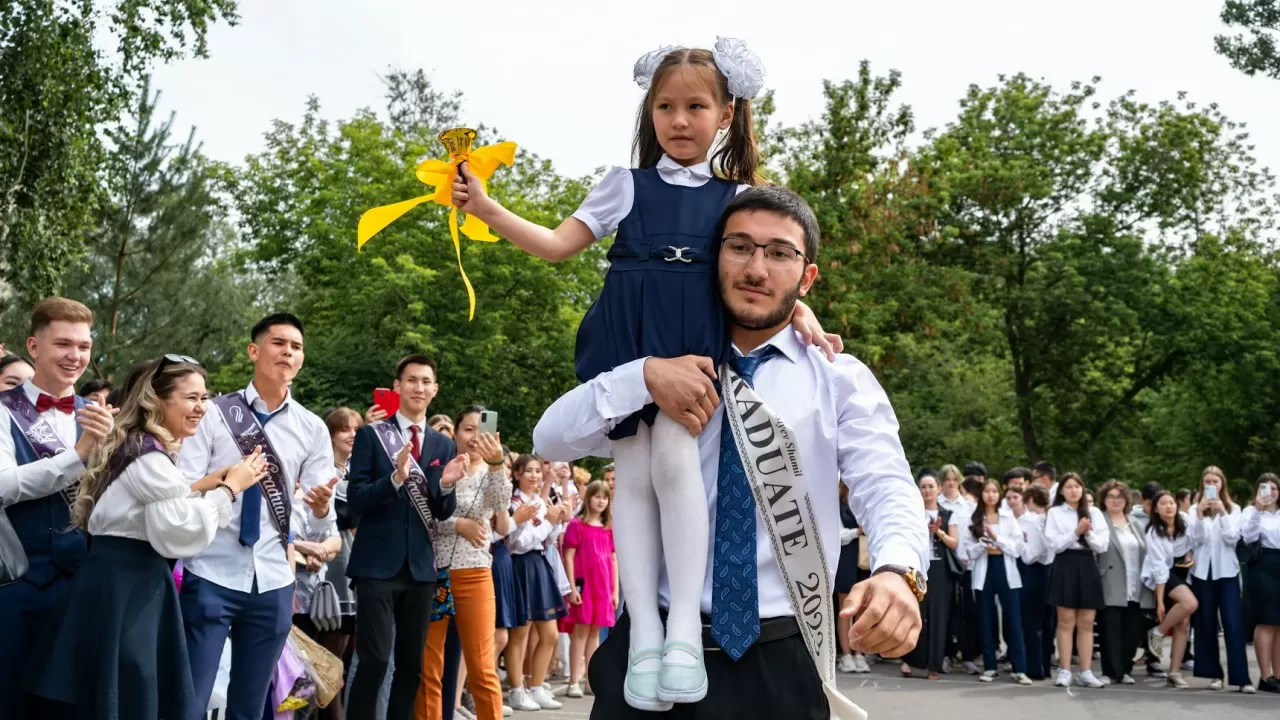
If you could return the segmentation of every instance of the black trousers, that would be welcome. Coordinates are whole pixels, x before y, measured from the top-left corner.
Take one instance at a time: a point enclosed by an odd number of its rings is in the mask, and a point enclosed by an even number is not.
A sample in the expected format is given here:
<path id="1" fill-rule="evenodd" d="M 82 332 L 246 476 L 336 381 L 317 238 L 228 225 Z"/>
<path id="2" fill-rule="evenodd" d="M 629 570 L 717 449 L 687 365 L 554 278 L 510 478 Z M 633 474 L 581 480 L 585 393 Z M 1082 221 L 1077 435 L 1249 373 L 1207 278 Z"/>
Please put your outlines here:
<path id="1" fill-rule="evenodd" d="M 1022 582 L 1021 601 L 1021 615 L 1026 653 L 1027 675 L 1034 680 L 1041 680 L 1049 676 L 1049 659 L 1053 642 L 1052 633 L 1046 634 L 1046 612 L 1048 608 L 1044 602 L 1047 584 L 1048 566 L 1040 564 L 1028 564 L 1018 561 L 1018 567 Z"/>
<path id="2" fill-rule="evenodd" d="M 377 714 L 378 695 L 385 676 L 392 648 L 392 629 L 395 631 L 395 668 L 391 686 L 386 720 L 409 720 L 413 717 L 414 705 L 422 674 L 422 658 L 435 592 L 435 582 L 415 582 L 406 567 L 390 580 L 359 579 L 354 583 L 357 595 L 356 650 L 359 660 L 350 692 L 347 711 L 350 718 L 374 718 Z"/>
<path id="3" fill-rule="evenodd" d="M 949 635 L 949 617 L 952 595 L 953 580 L 945 560 L 932 560 L 928 571 L 928 585 L 929 591 L 920 607 L 923 625 L 916 646 L 903 660 L 913 667 L 923 667 L 934 673 L 941 672 Z"/>
<path id="4" fill-rule="evenodd" d="M 745 718 L 776 718 L 790 720 L 829 720 L 830 712 L 817 671 L 800 634 L 754 645 L 736 663 L 720 649 L 706 649 L 705 658 L 709 689 L 705 700 L 691 704 L 676 704 L 671 711 L 657 713 L 638 710 L 628 706 L 623 696 L 629 641 L 630 616 L 624 612 L 593 656 L 588 671 L 588 679 L 595 696 L 590 716 L 591 720 L 741 720 Z"/>
<path id="5" fill-rule="evenodd" d="M 1107 677 L 1117 682 L 1126 674 L 1132 675 L 1134 664 L 1134 657 L 1145 633 L 1146 625 L 1141 608 L 1137 602 L 1129 602 L 1126 607 L 1108 606 L 1103 609 L 1100 622 L 1102 671 Z"/>
<path id="6" fill-rule="evenodd" d="M 981 655 L 980 640 L 979 608 L 972 587 L 972 571 L 966 571 L 956 583 L 949 618 L 953 640 L 948 643 L 947 656 L 953 656 L 958 648 L 961 661 L 977 660 Z"/>

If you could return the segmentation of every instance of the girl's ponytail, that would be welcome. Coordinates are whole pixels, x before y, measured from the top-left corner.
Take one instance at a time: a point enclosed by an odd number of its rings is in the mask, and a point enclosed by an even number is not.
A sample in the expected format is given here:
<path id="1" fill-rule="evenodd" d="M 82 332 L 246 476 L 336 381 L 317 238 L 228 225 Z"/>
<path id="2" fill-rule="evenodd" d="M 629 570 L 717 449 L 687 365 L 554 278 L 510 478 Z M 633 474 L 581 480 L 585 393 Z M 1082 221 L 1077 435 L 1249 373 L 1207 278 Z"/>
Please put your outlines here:
<path id="1" fill-rule="evenodd" d="M 741 184 L 756 186 L 764 184 L 765 180 L 759 173 L 760 158 L 750 100 L 740 96 L 734 102 L 734 116 L 723 142 L 713 155 L 711 164 L 724 179 Z"/>

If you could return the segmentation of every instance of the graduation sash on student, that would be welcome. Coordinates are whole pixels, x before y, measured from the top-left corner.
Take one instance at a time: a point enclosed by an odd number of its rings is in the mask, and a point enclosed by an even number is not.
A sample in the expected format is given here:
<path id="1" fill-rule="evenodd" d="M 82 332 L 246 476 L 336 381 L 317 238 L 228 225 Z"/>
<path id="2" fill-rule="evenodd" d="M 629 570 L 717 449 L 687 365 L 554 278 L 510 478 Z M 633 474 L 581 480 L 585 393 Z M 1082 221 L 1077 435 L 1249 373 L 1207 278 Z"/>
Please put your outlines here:
<path id="1" fill-rule="evenodd" d="M 4 405 L 9 412 L 11 418 L 30 445 L 36 456 L 40 459 L 48 458 L 70 450 L 49 421 L 45 418 L 40 416 L 35 407 L 30 403 L 25 391 L 19 387 L 9 392 L 0 393 L 0 404 Z M 73 506 L 75 497 L 79 484 L 77 480 L 59 492 L 69 508 Z"/>
<path id="2" fill-rule="evenodd" d="M 232 435 L 242 456 L 251 455 L 255 448 L 260 446 L 267 466 L 267 473 L 259 484 L 264 495 L 273 525 L 276 529 L 283 547 L 287 550 L 289 543 L 292 493 L 291 486 L 284 478 L 282 464 L 262 425 L 241 394 L 237 392 L 223 395 L 214 399 L 213 404 L 218 408 Z"/>
<path id="3" fill-rule="evenodd" d="M 427 479 L 419 464 L 410 453 L 409 462 L 409 478 L 403 486 L 408 495 L 413 506 L 434 542 L 436 531 L 436 521 L 430 509 L 428 498 L 429 488 Z M 404 441 L 398 424 L 392 419 L 373 424 L 374 431 L 390 461 L 395 468 L 397 456 L 404 446 Z"/>
<path id="4" fill-rule="evenodd" d="M 803 474 L 803 466 L 795 438 L 787 426 L 764 403 L 756 392 L 726 363 L 721 369 L 720 377 L 726 379 L 731 398 L 723 405 L 758 509 L 762 518 L 802 636 L 820 676 L 833 720 L 866 720 L 867 713 L 842 695 L 836 687 L 835 612 L 829 566 Z"/>

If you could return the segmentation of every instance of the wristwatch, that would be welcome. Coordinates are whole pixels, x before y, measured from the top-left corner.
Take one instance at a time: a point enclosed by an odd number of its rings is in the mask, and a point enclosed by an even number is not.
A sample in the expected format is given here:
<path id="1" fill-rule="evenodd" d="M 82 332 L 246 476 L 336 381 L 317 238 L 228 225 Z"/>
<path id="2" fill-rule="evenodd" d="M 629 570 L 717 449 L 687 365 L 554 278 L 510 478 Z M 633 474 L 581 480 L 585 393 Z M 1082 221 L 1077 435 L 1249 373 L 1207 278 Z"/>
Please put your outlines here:
<path id="1" fill-rule="evenodd" d="M 884 572 L 890 572 L 902 575 L 909 587 L 916 596 L 918 601 L 923 601 L 927 591 L 927 579 L 919 570 L 902 565 L 888 564 L 878 568 L 873 574 L 878 574 Z"/>

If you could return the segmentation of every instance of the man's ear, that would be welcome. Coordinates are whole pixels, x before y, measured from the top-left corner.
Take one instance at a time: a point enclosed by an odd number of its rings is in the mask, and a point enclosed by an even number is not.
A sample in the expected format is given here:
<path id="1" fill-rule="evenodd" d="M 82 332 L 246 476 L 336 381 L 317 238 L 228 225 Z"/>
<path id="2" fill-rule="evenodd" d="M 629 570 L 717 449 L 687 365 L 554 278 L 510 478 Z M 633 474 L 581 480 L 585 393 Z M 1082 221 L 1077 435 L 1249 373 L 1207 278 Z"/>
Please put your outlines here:
<path id="1" fill-rule="evenodd" d="M 800 297 L 805 297 L 817 278 L 819 273 L 819 269 L 816 265 L 811 263 L 806 266 L 802 275 L 799 291 Z"/>

